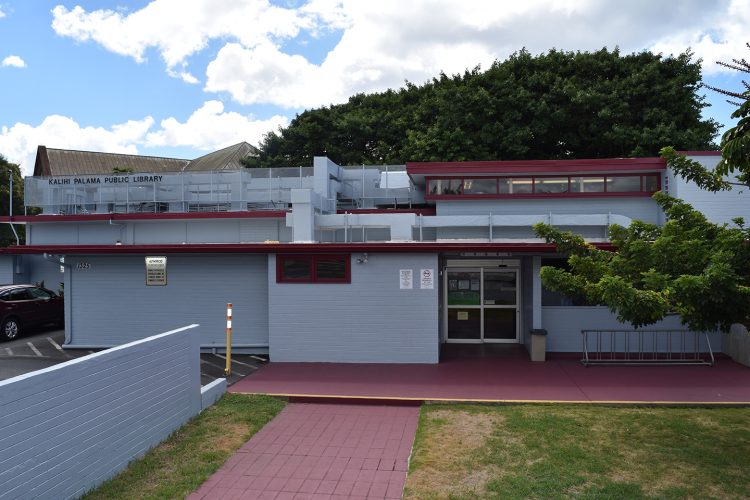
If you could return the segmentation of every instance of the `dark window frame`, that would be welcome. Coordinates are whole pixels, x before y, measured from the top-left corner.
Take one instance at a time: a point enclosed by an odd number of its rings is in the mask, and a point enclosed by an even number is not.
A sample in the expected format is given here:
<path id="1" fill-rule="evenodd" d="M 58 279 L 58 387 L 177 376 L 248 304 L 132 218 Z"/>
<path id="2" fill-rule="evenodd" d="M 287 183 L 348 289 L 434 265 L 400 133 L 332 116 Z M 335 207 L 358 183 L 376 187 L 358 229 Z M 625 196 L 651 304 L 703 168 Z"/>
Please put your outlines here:
<path id="1" fill-rule="evenodd" d="M 276 254 L 276 283 L 307 283 L 336 284 L 347 284 L 351 283 L 351 254 Z M 344 265 L 344 277 L 340 278 L 319 278 L 317 275 L 317 262 L 321 262 L 329 261 L 342 262 Z M 287 260 L 308 261 L 310 268 L 310 275 L 306 278 L 290 278 L 284 276 L 284 262 Z"/>
<path id="2" fill-rule="evenodd" d="M 638 173 L 617 173 L 583 174 L 567 173 L 563 175 L 558 174 L 540 175 L 502 175 L 480 176 L 475 174 L 438 176 L 425 176 L 426 185 L 425 200 L 450 199 L 476 199 L 499 198 L 555 198 L 564 197 L 568 198 L 640 196 L 651 197 L 653 193 L 662 189 L 662 175 L 657 172 L 642 172 Z M 464 193 L 463 188 L 465 179 L 475 180 L 480 178 L 495 179 L 498 187 L 496 194 L 488 194 Z M 640 189 L 636 191 L 607 191 L 607 181 L 608 177 L 640 177 Z M 562 178 L 568 178 L 568 191 L 555 193 L 537 192 L 537 179 Z M 532 179 L 532 191 L 527 193 L 501 193 L 499 186 L 501 179 L 510 181 L 514 179 Z M 581 177 L 592 178 L 601 178 L 603 185 L 603 191 L 579 192 L 571 190 L 572 179 Z M 460 180 L 459 194 L 440 194 L 431 192 L 433 181 Z M 644 177 L 656 177 L 657 185 L 656 191 L 645 191 L 646 183 Z"/>

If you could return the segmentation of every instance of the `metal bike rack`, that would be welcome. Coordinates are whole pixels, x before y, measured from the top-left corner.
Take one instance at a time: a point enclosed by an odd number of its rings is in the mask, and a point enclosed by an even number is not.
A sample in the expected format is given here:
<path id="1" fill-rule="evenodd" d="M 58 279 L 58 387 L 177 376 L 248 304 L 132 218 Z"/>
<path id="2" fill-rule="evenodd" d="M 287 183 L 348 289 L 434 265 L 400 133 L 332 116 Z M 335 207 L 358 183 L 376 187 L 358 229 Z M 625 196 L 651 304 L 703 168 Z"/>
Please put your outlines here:
<path id="1" fill-rule="evenodd" d="M 715 360 L 707 333 L 684 330 L 582 330 L 583 357 L 581 361 L 585 366 L 598 365 L 703 365 L 714 366 Z"/>

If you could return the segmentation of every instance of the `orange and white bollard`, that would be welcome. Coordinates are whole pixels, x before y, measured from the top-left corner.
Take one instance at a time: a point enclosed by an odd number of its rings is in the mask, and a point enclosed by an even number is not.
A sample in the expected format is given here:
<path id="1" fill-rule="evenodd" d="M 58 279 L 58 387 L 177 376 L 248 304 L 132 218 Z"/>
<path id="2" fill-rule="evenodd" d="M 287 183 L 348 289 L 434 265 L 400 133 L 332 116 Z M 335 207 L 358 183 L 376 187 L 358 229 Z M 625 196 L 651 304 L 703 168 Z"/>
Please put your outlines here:
<path id="1" fill-rule="evenodd" d="M 232 323 L 232 303 L 227 303 L 227 312 L 226 335 L 226 366 L 224 371 L 225 377 L 231 376 L 231 345 Z"/>

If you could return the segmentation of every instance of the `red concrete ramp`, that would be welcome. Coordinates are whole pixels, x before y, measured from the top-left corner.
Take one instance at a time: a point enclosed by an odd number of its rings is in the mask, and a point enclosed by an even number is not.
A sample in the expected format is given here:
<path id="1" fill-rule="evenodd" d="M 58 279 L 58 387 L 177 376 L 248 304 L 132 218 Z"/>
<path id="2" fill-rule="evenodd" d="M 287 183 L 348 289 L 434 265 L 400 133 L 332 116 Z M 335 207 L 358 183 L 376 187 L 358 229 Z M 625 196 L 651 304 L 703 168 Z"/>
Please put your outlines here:
<path id="1" fill-rule="evenodd" d="M 584 367 L 576 359 L 554 359 L 539 364 L 523 359 L 480 359 L 457 359 L 433 365 L 403 364 L 285 363 L 271 363 L 230 387 L 230 392 L 314 398 L 344 398 L 423 401 L 428 400 L 516 402 L 643 403 L 698 404 L 750 404 L 750 369 L 727 359 L 720 359 L 715 366 L 610 366 Z"/>

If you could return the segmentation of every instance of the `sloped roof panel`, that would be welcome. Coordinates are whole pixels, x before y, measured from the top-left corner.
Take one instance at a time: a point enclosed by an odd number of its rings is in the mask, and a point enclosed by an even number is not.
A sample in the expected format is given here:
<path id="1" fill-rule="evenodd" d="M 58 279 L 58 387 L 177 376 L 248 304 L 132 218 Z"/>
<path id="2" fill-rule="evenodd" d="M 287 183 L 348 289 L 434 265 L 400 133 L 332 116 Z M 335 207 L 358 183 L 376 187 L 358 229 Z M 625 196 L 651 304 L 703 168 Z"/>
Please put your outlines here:
<path id="1" fill-rule="evenodd" d="M 200 157 L 193 160 L 186 166 L 185 171 L 208 171 L 231 170 L 237 170 L 242 168 L 240 161 L 244 157 L 257 155 L 259 152 L 255 147 L 246 142 L 242 142 L 219 150 Z"/>
<path id="2" fill-rule="evenodd" d="M 188 164 L 189 160 L 158 157 L 121 154 L 58 149 L 45 148 L 48 168 L 44 168 L 40 174 L 53 176 L 76 175 L 96 175 L 111 174 L 117 169 L 123 169 L 137 173 L 180 172 Z"/>

